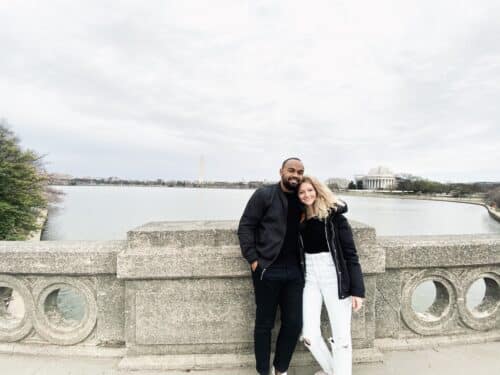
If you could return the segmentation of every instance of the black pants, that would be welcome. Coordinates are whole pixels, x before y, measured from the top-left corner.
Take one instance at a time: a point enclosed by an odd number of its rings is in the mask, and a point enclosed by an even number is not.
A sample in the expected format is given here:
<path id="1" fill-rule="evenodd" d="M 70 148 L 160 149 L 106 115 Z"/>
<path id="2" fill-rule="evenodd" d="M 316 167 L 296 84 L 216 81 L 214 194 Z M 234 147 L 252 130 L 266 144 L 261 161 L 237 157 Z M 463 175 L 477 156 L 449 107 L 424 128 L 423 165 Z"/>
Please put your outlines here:
<path id="1" fill-rule="evenodd" d="M 302 328 L 302 297 L 304 282 L 303 276 L 299 266 L 271 266 L 262 274 L 262 270 L 259 266 L 252 274 L 256 304 L 256 315 L 254 335 L 256 366 L 258 373 L 268 375 L 270 368 L 271 334 L 275 321 L 278 305 L 281 312 L 281 325 L 276 344 L 275 357 L 273 362 L 274 368 L 280 372 L 287 371 L 293 353 Z"/>

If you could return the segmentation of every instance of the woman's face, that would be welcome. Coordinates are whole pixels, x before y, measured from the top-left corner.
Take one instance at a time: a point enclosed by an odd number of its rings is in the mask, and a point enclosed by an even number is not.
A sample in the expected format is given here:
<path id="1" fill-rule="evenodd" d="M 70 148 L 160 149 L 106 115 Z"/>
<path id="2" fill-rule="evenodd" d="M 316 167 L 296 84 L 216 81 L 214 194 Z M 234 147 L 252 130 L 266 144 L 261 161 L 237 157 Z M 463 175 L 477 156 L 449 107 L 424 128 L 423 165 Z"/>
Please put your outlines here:
<path id="1" fill-rule="evenodd" d="M 307 206 L 311 206 L 314 202 L 316 198 L 316 192 L 313 186 L 308 182 L 304 182 L 299 186 L 298 195 L 301 202 Z"/>

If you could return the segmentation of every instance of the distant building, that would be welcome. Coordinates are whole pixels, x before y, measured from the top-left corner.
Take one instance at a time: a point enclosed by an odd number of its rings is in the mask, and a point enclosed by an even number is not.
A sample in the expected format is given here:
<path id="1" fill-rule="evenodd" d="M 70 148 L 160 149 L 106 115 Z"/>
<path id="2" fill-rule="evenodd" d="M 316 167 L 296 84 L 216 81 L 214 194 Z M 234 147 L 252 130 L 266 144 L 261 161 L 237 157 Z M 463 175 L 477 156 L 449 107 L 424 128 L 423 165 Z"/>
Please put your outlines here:
<path id="1" fill-rule="evenodd" d="M 54 173 L 50 173 L 49 175 L 48 173 L 48 178 L 49 184 L 54 185 L 68 185 L 70 181 L 73 177 L 71 175 L 67 174 Z"/>
<path id="2" fill-rule="evenodd" d="M 380 166 L 369 170 L 367 175 L 356 175 L 355 180 L 358 185 L 362 184 L 362 189 L 378 190 L 389 190 L 396 189 L 397 185 L 396 176 L 390 169 Z"/>
<path id="3" fill-rule="evenodd" d="M 325 183 L 326 185 L 331 186 L 336 186 L 340 189 L 347 189 L 347 188 L 349 184 L 349 180 L 342 178 L 330 178 L 325 181 Z"/>

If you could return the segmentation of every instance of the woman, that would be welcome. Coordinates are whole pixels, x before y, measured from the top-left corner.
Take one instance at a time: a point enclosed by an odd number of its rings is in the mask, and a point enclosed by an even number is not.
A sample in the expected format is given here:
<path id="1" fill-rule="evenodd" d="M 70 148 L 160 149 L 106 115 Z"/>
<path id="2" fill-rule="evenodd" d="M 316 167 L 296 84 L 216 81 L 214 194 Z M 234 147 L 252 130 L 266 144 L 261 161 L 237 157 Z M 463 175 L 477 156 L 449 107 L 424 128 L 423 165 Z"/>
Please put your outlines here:
<path id="1" fill-rule="evenodd" d="M 343 214 L 348 210 L 346 204 L 336 198 L 326 186 L 314 177 L 305 176 L 298 189 L 299 200 L 306 206 L 301 225 L 300 242 L 306 271 L 303 298 L 303 331 L 302 336 L 305 344 L 322 368 L 316 375 L 352 375 L 351 321 L 351 310 L 358 311 L 363 304 L 364 292 L 363 277 L 350 226 Z M 332 335 L 330 342 L 333 351 L 331 354 L 321 334 L 321 309 L 324 301 L 329 318 Z"/>

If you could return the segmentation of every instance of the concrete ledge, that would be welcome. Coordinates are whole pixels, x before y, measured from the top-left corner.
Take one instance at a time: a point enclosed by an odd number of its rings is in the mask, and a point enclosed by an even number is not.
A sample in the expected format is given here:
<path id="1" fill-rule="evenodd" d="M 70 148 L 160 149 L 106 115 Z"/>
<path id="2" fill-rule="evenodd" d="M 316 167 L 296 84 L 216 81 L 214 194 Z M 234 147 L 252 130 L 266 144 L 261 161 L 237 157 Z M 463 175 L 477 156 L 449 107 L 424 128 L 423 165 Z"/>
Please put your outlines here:
<path id="1" fill-rule="evenodd" d="M 500 211 L 495 210 L 495 209 L 490 206 L 486 206 L 487 209 L 490 216 L 495 220 L 499 222 L 500 222 Z"/>
<path id="2" fill-rule="evenodd" d="M 77 346 L 64 346 L 52 345 L 44 343 L 39 345 L 35 344 L 9 343 L 0 343 L 0 353 L 4 354 L 17 355 L 52 356 L 86 357 L 99 358 L 110 358 L 123 357 L 127 349 L 123 348 L 116 348 L 98 347 L 94 345 L 90 346 L 81 345 Z"/>
<path id="3" fill-rule="evenodd" d="M 427 349 L 430 347 L 451 346 L 456 345 L 485 343 L 489 342 L 500 341 L 500 330 L 493 330 L 493 331 L 477 333 L 471 333 L 463 335 L 455 335 L 428 337 L 406 338 L 392 339 L 394 338 L 375 339 L 374 343 L 375 347 L 379 349 L 383 352 L 400 350 L 405 351 L 412 350 Z"/>
<path id="4" fill-rule="evenodd" d="M 118 365 L 118 369 L 132 371 L 143 370 L 167 371 L 167 375 L 172 371 L 185 371 L 227 369 L 232 369 L 235 371 L 252 368 L 252 372 L 255 365 L 254 354 L 198 354 L 196 355 L 156 355 L 131 356 L 123 358 Z M 376 349 L 355 349 L 353 352 L 353 363 L 370 363 L 383 361 L 382 353 Z M 318 365 L 309 352 L 295 352 L 292 361 L 291 368 L 294 369 L 306 366 L 309 367 Z"/>
<path id="5" fill-rule="evenodd" d="M 152 222 L 127 232 L 129 246 L 118 255 L 117 264 L 117 277 L 123 279 L 156 279 L 218 277 L 245 277 L 250 275 L 248 264 L 243 260 L 236 232 L 238 223 L 234 221 L 187 221 L 183 222 Z M 373 228 L 358 222 L 351 222 L 363 269 L 364 274 L 382 273 L 385 269 L 384 249 L 376 244 L 376 234 Z"/>
<path id="6" fill-rule="evenodd" d="M 207 246 L 216 247 L 222 245 L 229 245 L 238 246 L 239 242 L 236 233 L 238 221 L 184 221 L 170 222 L 151 222 L 127 232 L 127 240 L 129 248 L 144 247 L 173 247 L 177 248 L 197 246 Z"/>
<path id="7" fill-rule="evenodd" d="M 459 374 L 492 375 L 500 366 L 500 342 L 484 344 L 467 345 L 444 348 L 429 348 L 419 351 L 402 351 L 386 352 L 384 356 L 384 362 L 356 364 L 353 369 L 353 375 L 386 375 L 390 374 L 407 375 L 423 374 L 428 375 L 455 375 Z M 0 367 L 5 374 L 28 375 L 40 374 L 61 375 L 87 375 L 91 374 L 122 375 L 158 375 L 162 374 L 175 375 L 195 374 L 200 375 L 255 375 L 255 369 L 251 367 L 192 371 L 172 370 L 165 372 L 151 370 L 131 372 L 126 370 L 119 370 L 117 366 L 119 359 L 115 358 L 92 358 L 65 356 L 40 356 L 0 354 Z M 311 375 L 319 368 L 316 364 L 289 369 L 288 375 Z"/>
<path id="8" fill-rule="evenodd" d="M 25 241 L 0 241 L 0 273 L 23 274 L 63 274 L 68 275 L 91 274 L 116 274 L 116 256 L 126 245 L 126 241 L 41 241 L 36 243 Z"/>
<path id="9" fill-rule="evenodd" d="M 187 247 L 179 248 L 173 247 L 137 248 L 124 250 L 117 256 L 117 277 L 121 279 L 158 279 L 191 278 L 234 277 L 250 277 L 249 267 L 242 257 L 239 247 L 231 246 L 205 247 Z"/>
<path id="10" fill-rule="evenodd" d="M 386 269 L 409 268 L 415 268 L 438 267 L 468 266 L 477 265 L 497 264 L 500 263 L 500 235 L 496 234 L 484 234 L 486 235 L 424 236 L 380 237 L 377 243 L 384 248 L 386 252 Z"/>

